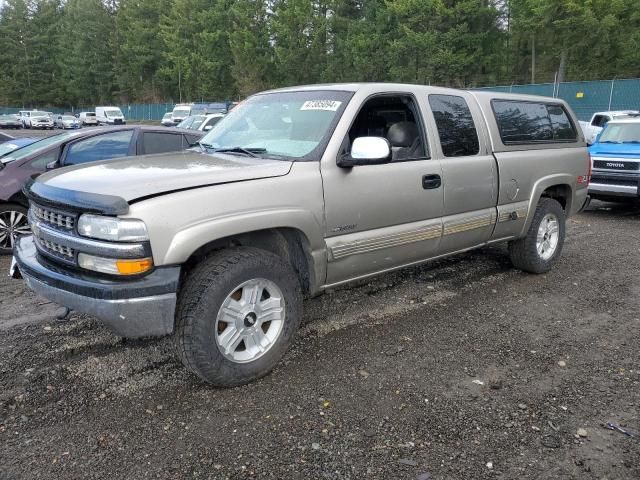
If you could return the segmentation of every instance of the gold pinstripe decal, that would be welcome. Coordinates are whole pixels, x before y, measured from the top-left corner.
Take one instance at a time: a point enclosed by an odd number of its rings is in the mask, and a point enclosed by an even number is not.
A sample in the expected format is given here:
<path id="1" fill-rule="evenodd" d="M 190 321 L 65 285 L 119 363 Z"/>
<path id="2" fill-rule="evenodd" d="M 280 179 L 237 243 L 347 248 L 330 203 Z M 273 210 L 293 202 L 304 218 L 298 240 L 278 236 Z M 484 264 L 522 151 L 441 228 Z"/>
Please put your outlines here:
<path id="1" fill-rule="evenodd" d="M 346 244 L 336 246 L 331 248 L 332 258 L 336 260 L 347 256 L 366 253 L 378 250 L 436 238 L 441 236 L 441 225 L 433 225 L 415 230 L 398 234 L 393 234 L 374 238 L 367 240 L 361 240 Z"/>
<path id="2" fill-rule="evenodd" d="M 336 246 L 330 248 L 331 256 L 331 260 L 338 260 L 353 255 L 368 253 L 374 251 L 437 238 L 441 236 L 450 235 L 480 228 L 484 228 L 495 224 L 498 218 L 496 212 L 492 211 L 479 215 L 475 215 L 469 218 L 446 222 L 444 226 L 434 225 L 402 233 L 383 236 L 365 240 L 360 240 Z"/>

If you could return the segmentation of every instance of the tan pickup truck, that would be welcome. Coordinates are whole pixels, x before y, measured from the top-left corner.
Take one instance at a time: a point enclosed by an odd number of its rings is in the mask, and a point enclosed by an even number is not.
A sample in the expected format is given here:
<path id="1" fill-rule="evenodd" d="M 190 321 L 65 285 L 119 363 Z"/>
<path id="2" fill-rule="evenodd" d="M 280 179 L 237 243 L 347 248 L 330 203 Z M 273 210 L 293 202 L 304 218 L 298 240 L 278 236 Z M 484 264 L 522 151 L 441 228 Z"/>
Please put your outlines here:
<path id="1" fill-rule="evenodd" d="M 30 287 L 41 295 L 70 308 L 95 315 L 120 335 L 128 337 L 172 335 L 183 364 L 207 382 L 219 385 L 239 385 L 268 374 L 290 345 L 303 316 L 302 299 L 338 285 L 496 242 L 507 242 L 514 267 L 533 273 L 547 272 L 562 253 L 566 218 L 581 209 L 587 197 L 590 162 L 576 117 L 565 103 L 558 99 L 396 84 L 337 84 L 287 88 L 256 94 L 239 105 L 190 151 L 115 160 L 59 170 L 42 175 L 25 190 L 31 204 L 29 214 L 33 235 L 19 238 L 15 251 L 16 263 Z"/>

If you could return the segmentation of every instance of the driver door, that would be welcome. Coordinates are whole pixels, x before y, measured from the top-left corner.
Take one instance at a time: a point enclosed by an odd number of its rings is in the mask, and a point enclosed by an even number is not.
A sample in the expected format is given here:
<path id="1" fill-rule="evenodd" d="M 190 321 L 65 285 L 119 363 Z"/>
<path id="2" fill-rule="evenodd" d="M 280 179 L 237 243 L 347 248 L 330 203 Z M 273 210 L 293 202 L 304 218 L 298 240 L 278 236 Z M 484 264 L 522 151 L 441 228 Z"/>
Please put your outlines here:
<path id="1" fill-rule="evenodd" d="M 388 139 L 393 153 L 392 162 L 376 165 L 363 165 L 342 169 L 334 162 L 324 162 L 321 170 L 325 195 L 326 240 L 329 256 L 326 285 L 339 283 L 424 260 L 436 254 L 442 233 L 443 193 L 440 162 L 430 157 L 423 117 L 417 101 L 412 94 L 379 95 L 367 100 L 356 117 L 344 142 L 344 155 L 355 138 L 366 136 L 380 136 Z"/>

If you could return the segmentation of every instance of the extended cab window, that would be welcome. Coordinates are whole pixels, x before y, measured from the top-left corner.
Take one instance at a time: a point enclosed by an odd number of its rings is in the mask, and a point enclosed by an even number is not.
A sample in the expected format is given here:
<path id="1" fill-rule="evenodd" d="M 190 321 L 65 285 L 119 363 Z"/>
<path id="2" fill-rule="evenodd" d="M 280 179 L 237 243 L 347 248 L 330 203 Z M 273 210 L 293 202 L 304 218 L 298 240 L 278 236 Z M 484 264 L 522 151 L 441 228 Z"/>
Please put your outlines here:
<path id="1" fill-rule="evenodd" d="M 363 106 L 353 122 L 348 134 L 347 154 L 350 146 L 356 138 L 369 136 L 386 138 L 391 146 L 392 156 L 392 161 L 398 161 L 419 160 L 427 157 L 422 125 L 414 99 L 408 95 L 382 95 L 368 100 Z"/>
<path id="2" fill-rule="evenodd" d="M 444 95 L 429 95 L 429 103 L 434 116 L 443 152 L 446 157 L 469 156 L 479 154 L 479 142 L 476 129 L 471 112 L 464 98 L 458 96 Z"/>
<path id="3" fill-rule="evenodd" d="M 565 111 L 561 105 L 524 101 L 502 100 L 493 100 L 492 105 L 500 134 L 503 144 L 546 143 L 576 141 L 577 137 L 575 130 Z"/>
<path id="4" fill-rule="evenodd" d="M 181 134 L 162 133 L 150 132 L 145 132 L 143 135 L 143 146 L 145 154 L 153 154 L 179 151 L 189 146 L 186 142 Z"/>
<path id="5" fill-rule="evenodd" d="M 576 133 L 571 122 L 568 117 L 564 109 L 559 105 L 547 105 L 547 109 L 550 117 L 555 140 L 576 140 Z"/>
<path id="6" fill-rule="evenodd" d="M 133 130 L 126 130 L 96 136 L 71 144 L 68 150 L 64 161 L 65 165 L 72 165 L 107 159 L 127 156 L 129 152 L 129 147 L 133 134 Z"/>

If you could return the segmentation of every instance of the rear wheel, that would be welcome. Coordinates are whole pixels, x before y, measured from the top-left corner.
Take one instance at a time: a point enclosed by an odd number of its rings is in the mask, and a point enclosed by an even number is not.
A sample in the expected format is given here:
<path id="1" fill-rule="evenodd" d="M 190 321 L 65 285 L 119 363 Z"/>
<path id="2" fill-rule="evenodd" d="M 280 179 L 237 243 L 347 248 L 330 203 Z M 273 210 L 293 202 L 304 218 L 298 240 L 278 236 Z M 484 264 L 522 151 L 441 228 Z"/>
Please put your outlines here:
<path id="1" fill-rule="evenodd" d="M 297 276 L 291 267 L 281 258 L 269 252 L 253 248 L 239 248 L 217 252 L 199 264 L 189 275 L 181 291 L 176 316 L 176 326 L 174 341 L 178 355 L 186 367 L 208 383 L 220 386 L 231 386 L 245 384 L 268 374 L 283 356 L 293 339 L 302 319 L 302 294 Z"/>
<path id="2" fill-rule="evenodd" d="M 533 273 L 544 273 L 550 270 L 559 257 L 563 247 L 565 235 L 565 213 L 562 207 L 556 200 L 542 197 L 536 208 L 533 220 L 525 237 L 509 243 L 509 250 L 511 261 L 516 268 Z"/>
<path id="3" fill-rule="evenodd" d="M 0 206 L 0 254 L 8 254 L 12 253 L 13 247 L 18 236 L 30 233 L 30 228 L 27 219 L 27 210 L 22 206 L 14 204 L 4 204 Z"/>

